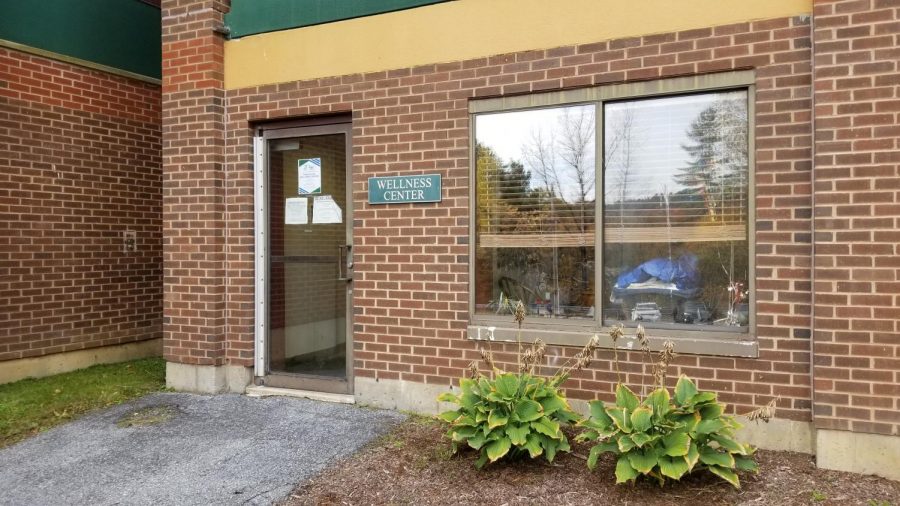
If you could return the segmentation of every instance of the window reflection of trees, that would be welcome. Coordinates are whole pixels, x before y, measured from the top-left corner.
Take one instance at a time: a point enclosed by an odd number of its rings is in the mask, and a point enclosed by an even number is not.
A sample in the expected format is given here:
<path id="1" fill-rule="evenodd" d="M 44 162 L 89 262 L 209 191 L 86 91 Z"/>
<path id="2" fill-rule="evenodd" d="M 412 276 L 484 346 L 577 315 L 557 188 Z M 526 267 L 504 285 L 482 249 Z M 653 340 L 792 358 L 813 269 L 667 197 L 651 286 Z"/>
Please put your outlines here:
<path id="1" fill-rule="evenodd" d="M 604 240 L 602 302 L 594 293 L 596 170 L 594 105 L 543 109 L 541 115 L 525 111 L 493 114 L 492 136 L 476 130 L 476 227 L 475 300 L 477 313 L 503 311 L 503 301 L 524 300 L 532 313 L 562 317 L 593 317 L 595 304 L 603 310 L 604 320 L 630 320 L 631 310 L 639 302 L 655 302 L 660 307 L 660 322 L 746 326 L 749 278 L 748 203 L 749 166 L 747 92 L 739 91 L 611 102 L 604 104 L 603 165 Z M 672 261 L 694 255 L 701 286 L 690 293 L 659 289 L 643 293 L 614 290 L 617 276 L 655 258 Z M 506 127 L 523 140 L 516 151 L 497 133 Z M 523 124 L 530 128 L 528 135 L 521 135 Z"/>
<path id="2" fill-rule="evenodd" d="M 503 161 L 491 147 L 479 142 L 476 147 L 478 196 L 477 217 L 480 244 L 490 246 L 478 250 L 478 267 L 476 277 L 492 276 L 491 300 L 497 303 L 503 298 L 523 299 L 534 313 L 550 316 L 588 316 L 592 315 L 593 291 L 595 188 L 595 124 L 592 106 L 560 108 L 555 123 L 533 125 L 530 135 L 519 151 L 521 160 Z M 508 113 L 509 122 L 519 120 L 522 113 Z M 476 291 L 476 304 L 483 304 L 483 295 Z M 485 255 L 491 258 L 491 265 L 483 265 Z"/>
<path id="3" fill-rule="evenodd" d="M 701 290 L 687 297 L 675 290 L 655 293 L 648 290 L 618 291 L 619 297 L 611 297 L 604 310 L 609 319 L 628 319 L 628 310 L 639 302 L 655 302 L 661 307 L 662 321 L 681 322 L 700 319 L 707 323 L 746 325 L 746 318 L 730 318 L 744 299 L 736 302 L 729 291 L 737 282 L 746 288 L 749 271 L 747 228 L 749 167 L 746 92 L 725 93 L 613 103 L 605 107 L 604 222 L 606 237 L 604 248 L 604 293 L 612 293 L 617 276 L 653 259 L 672 260 L 687 255 L 696 255 Z M 663 138 L 647 139 L 649 129 L 659 136 L 659 122 L 665 122 L 667 135 Z M 649 157 L 666 151 L 670 158 Z M 661 148 L 648 142 L 669 143 Z M 657 148 L 650 156 L 644 152 L 651 148 Z M 685 307 L 694 315 L 685 318 Z"/>

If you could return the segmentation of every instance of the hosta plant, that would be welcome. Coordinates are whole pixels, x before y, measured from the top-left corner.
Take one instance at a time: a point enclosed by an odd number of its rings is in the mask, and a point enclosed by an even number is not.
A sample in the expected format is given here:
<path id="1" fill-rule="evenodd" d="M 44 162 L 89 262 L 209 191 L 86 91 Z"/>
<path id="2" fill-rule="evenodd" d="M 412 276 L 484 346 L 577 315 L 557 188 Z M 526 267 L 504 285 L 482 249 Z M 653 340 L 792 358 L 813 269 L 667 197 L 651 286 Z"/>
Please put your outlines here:
<path id="1" fill-rule="evenodd" d="M 678 480 L 688 474 L 705 468 L 739 489 L 740 483 L 736 470 L 757 471 L 757 465 L 753 458 L 755 449 L 734 439 L 734 431 L 740 427 L 733 417 L 724 415 L 724 404 L 718 402 L 715 393 L 699 391 L 691 380 L 684 374 L 678 379 L 673 397 L 665 385 L 667 365 L 674 356 L 672 342 L 667 342 L 653 366 L 654 389 L 642 399 L 621 382 L 617 385 L 615 402 L 607 404 L 601 401 L 590 402 L 591 416 L 579 424 L 586 429 L 577 437 L 581 440 L 596 442 L 589 452 L 587 464 L 593 470 L 601 454 L 610 453 L 618 456 L 615 472 L 617 483 L 633 481 L 642 475 L 654 478 L 662 485 L 669 479 Z M 637 333 L 643 351 L 650 355 L 649 348 L 643 329 L 639 325 Z M 619 327 L 610 333 L 614 343 L 623 333 Z"/>
<path id="2" fill-rule="evenodd" d="M 753 458 L 754 450 L 751 446 L 734 441 L 734 431 L 741 426 L 731 417 L 723 414 L 724 404 L 718 403 L 713 392 L 699 392 L 691 380 L 682 374 L 677 383 L 673 399 L 666 388 L 656 388 L 642 400 L 625 385 L 619 384 L 616 391 L 616 402 L 608 404 L 601 401 L 590 402 L 591 417 L 581 423 L 586 430 L 579 435 L 579 439 L 598 442 L 591 448 L 588 458 L 588 466 L 593 470 L 600 455 L 609 451 L 618 456 L 615 473 L 618 483 L 632 481 L 642 475 L 654 478 L 662 485 L 668 479 L 678 480 L 687 474 L 705 468 L 739 489 L 740 485 L 736 470 L 757 471 L 757 466 Z"/>
<path id="3" fill-rule="evenodd" d="M 505 372 L 494 363 L 491 351 L 481 349 L 482 358 L 490 371 L 482 373 L 474 362 L 470 368 L 472 377 L 461 379 L 459 393 L 443 393 L 438 400 L 458 405 L 457 409 L 441 413 L 440 418 L 449 424 L 447 435 L 451 440 L 454 454 L 462 447 L 470 447 L 480 453 L 474 465 L 478 468 L 505 458 L 527 457 L 534 458 L 543 457 L 552 462 L 558 452 L 570 452 L 570 445 L 562 427 L 577 422 L 581 417 L 571 409 L 560 387 L 572 371 L 587 366 L 599 341 L 595 335 L 585 348 L 552 376 L 546 377 L 536 374 L 544 354 L 544 345 L 538 340 L 522 353 L 520 344 L 516 372 Z M 515 317 L 520 329 L 524 314 L 524 306 L 520 303 L 516 306 Z"/>
<path id="4" fill-rule="evenodd" d="M 453 442 L 453 452 L 458 449 L 457 445 L 465 444 L 481 453 L 475 464 L 477 468 L 507 456 L 512 457 L 527 455 L 532 458 L 543 456 L 551 462 L 558 452 L 570 450 L 569 441 L 560 426 L 577 421 L 579 417 L 570 407 L 554 382 L 528 374 L 501 373 L 491 378 L 482 375 L 475 379 L 463 379 L 460 383 L 461 392 L 457 395 L 445 392 L 439 400 L 458 404 L 459 408 L 439 415 L 442 419 L 450 424 L 448 435 Z"/>

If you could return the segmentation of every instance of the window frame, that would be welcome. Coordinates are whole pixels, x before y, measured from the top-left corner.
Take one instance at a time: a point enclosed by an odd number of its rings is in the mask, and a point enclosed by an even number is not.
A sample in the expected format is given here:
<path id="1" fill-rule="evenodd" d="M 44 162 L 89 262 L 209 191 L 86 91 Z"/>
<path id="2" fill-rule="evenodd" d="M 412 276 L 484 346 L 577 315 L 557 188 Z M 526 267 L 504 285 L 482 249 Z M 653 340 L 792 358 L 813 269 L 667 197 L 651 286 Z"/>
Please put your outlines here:
<path id="1" fill-rule="evenodd" d="M 664 340 L 673 339 L 679 353 L 756 358 L 759 354 L 756 311 L 755 182 L 755 72 L 751 70 L 688 76 L 538 93 L 473 100 L 469 100 L 469 256 L 469 278 L 467 339 L 516 342 L 517 329 L 511 315 L 495 316 L 475 313 L 475 277 L 477 188 L 475 149 L 477 136 L 475 119 L 479 115 L 588 104 L 595 105 L 595 185 L 597 197 L 595 201 L 595 293 L 598 301 L 607 294 L 602 293 L 603 259 L 603 213 L 604 107 L 607 102 L 739 90 L 747 92 L 749 183 L 748 187 L 749 307 L 749 321 L 746 331 L 724 327 L 713 330 L 695 330 L 682 328 L 677 324 L 656 324 L 645 329 L 653 350 L 660 349 Z M 612 348 L 612 342 L 608 337 L 609 326 L 603 325 L 602 310 L 595 308 L 594 320 L 530 318 L 526 320 L 523 329 L 528 341 L 539 338 L 548 344 L 580 347 L 595 333 L 601 336 L 601 347 Z M 633 334 L 634 326 L 626 326 L 626 334 L 619 344 L 620 348 L 639 349 Z"/>

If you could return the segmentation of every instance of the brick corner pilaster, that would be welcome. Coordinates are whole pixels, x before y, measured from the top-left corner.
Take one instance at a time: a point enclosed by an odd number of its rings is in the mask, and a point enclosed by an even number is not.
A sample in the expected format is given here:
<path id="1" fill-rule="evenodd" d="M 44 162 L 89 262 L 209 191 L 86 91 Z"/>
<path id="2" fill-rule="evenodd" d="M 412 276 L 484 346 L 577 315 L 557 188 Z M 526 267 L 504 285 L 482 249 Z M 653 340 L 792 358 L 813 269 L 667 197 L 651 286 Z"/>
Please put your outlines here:
<path id="1" fill-rule="evenodd" d="M 896 231 L 900 218 L 900 129 L 897 125 L 900 102 L 897 41 L 900 36 L 900 4 L 895 0 L 817 0 L 814 4 L 815 173 L 814 346 L 814 418 L 817 428 L 892 435 L 900 434 L 900 312 L 900 269 L 900 232 Z"/>
<path id="2" fill-rule="evenodd" d="M 162 47 L 163 187 L 164 349 L 164 356 L 168 361 L 198 365 L 222 365 L 225 360 L 226 300 L 225 265 L 224 102 L 224 38 L 215 30 L 222 26 L 230 2 L 221 0 L 162 0 Z"/>

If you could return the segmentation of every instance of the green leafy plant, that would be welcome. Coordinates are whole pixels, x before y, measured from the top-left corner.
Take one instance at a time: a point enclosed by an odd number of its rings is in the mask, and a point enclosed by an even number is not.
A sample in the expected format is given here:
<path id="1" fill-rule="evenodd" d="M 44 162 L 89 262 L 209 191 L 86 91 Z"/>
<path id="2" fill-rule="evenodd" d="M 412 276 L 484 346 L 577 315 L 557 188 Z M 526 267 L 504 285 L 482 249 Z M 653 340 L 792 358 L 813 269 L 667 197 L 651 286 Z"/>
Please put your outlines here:
<path id="1" fill-rule="evenodd" d="M 812 501 L 817 502 L 821 502 L 826 500 L 827 498 L 826 494 L 823 493 L 817 490 L 813 490 L 811 493 L 811 497 Z"/>
<path id="2" fill-rule="evenodd" d="M 591 416 L 579 424 L 586 429 L 577 437 L 581 440 L 596 442 L 589 452 L 587 463 L 589 468 L 594 469 L 601 454 L 610 453 L 618 456 L 615 472 L 617 483 L 633 481 L 643 475 L 656 479 L 663 486 L 667 479 L 678 480 L 687 474 L 702 469 L 707 469 L 735 487 L 741 488 L 736 470 L 757 471 L 757 465 L 753 458 L 755 449 L 748 445 L 738 443 L 734 438 L 734 431 L 740 427 L 733 417 L 724 415 L 724 405 L 718 402 L 715 393 L 699 391 L 693 382 L 685 375 L 679 377 L 672 396 L 665 385 L 667 365 L 675 356 L 672 342 L 666 342 L 657 362 L 653 366 L 654 388 L 643 399 L 620 381 L 616 387 L 616 402 L 591 401 L 590 406 Z M 643 351 L 650 355 L 649 346 L 643 329 L 640 325 L 636 333 Z M 622 327 L 615 327 L 610 334 L 615 343 L 623 334 Z"/>
<path id="3" fill-rule="evenodd" d="M 471 377 L 460 380 L 460 392 L 456 394 L 448 392 L 441 395 L 438 400 L 458 405 L 457 409 L 442 413 L 439 417 L 450 425 L 446 435 L 451 439 L 453 453 L 466 446 L 478 451 L 479 456 L 475 463 L 477 469 L 504 458 L 528 457 L 535 458 L 543 457 L 552 462 L 557 453 L 570 451 L 570 445 L 562 427 L 577 422 L 581 417 L 571 409 L 560 387 L 573 370 L 581 369 L 589 364 L 599 341 L 596 336 L 571 360 L 550 377 L 539 376 L 536 371 L 544 356 L 544 344 L 538 339 L 523 352 L 521 344 L 521 325 L 524 318 L 524 305 L 520 302 L 516 305 L 515 318 L 519 326 L 517 372 L 506 372 L 495 365 L 491 350 L 481 349 L 482 360 L 491 370 L 486 374 L 482 373 L 474 362 L 470 367 Z"/>
<path id="4" fill-rule="evenodd" d="M 489 462 L 494 462 L 508 455 L 512 457 L 528 454 L 532 459 L 543 455 L 551 462 L 558 452 L 571 450 L 561 425 L 578 421 L 579 416 L 570 409 L 566 400 L 552 381 L 527 374 L 502 373 L 493 378 L 482 376 L 476 379 L 464 379 L 460 381 L 461 394 L 444 393 L 439 400 L 459 404 L 459 409 L 443 413 L 440 417 L 451 424 L 447 435 L 453 440 L 453 452 L 457 451 L 457 444 L 465 444 L 481 452 L 475 465 L 479 468 Z"/>

